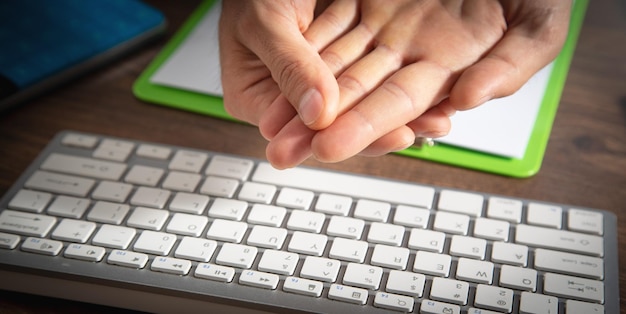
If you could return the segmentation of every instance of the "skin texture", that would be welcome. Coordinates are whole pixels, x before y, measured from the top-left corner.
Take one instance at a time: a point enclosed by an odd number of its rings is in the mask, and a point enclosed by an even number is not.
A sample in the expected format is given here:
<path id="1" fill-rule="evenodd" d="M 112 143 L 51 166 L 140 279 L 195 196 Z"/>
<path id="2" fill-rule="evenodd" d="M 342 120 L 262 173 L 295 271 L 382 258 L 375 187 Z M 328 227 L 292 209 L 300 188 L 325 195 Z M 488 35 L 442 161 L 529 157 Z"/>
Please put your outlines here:
<path id="1" fill-rule="evenodd" d="M 563 0 L 472 0 L 338 0 L 334 1 L 228 0 L 223 2 L 220 24 L 220 57 L 225 108 L 232 116 L 258 126 L 261 133 L 268 141 L 267 158 L 277 169 L 296 166 L 311 156 L 323 162 L 337 162 L 358 154 L 376 156 L 403 149 L 413 144 L 417 137 L 438 137 L 447 134 L 451 127 L 449 117 L 457 111 L 471 109 L 491 99 L 510 95 L 516 91 L 535 73 L 554 59 L 562 47 L 568 27 L 571 2 Z"/>

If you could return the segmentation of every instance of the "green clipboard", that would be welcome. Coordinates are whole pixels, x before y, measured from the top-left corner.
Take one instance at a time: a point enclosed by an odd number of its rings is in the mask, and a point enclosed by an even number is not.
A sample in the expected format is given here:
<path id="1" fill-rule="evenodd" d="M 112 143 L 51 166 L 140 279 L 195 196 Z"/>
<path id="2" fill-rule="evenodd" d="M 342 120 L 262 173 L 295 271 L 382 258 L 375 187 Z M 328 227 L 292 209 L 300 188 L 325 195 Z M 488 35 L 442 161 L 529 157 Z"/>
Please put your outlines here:
<path id="1" fill-rule="evenodd" d="M 411 147 L 395 153 L 400 155 L 438 162 L 502 175 L 520 178 L 530 177 L 537 173 L 540 169 L 562 92 L 567 76 L 588 3 L 588 0 L 575 0 L 571 15 L 570 28 L 564 47 L 554 62 L 547 86 L 524 156 L 520 158 L 509 158 L 436 142 L 435 146 Z M 136 97 L 148 102 L 220 118 L 236 122 L 241 122 L 228 114 L 224 109 L 221 97 L 211 96 L 206 94 L 150 83 L 150 78 L 172 54 L 192 31 L 217 0 L 205 0 L 192 14 L 189 18 L 138 78 L 133 85 L 133 91 Z"/>

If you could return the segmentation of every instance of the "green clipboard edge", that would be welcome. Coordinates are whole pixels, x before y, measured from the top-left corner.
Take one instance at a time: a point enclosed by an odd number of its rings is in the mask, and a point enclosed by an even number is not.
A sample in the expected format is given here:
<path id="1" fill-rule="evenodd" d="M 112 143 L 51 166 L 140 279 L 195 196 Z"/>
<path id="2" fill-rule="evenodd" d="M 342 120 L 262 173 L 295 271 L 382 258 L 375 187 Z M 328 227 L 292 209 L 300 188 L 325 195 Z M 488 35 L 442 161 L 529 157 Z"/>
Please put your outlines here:
<path id="1" fill-rule="evenodd" d="M 528 146 L 523 158 L 518 159 L 499 156 L 439 143 L 432 146 L 420 147 L 411 147 L 395 153 L 401 155 L 428 160 L 512 177 L 525 178 L 535 175 L 540 169 L 556 112 L 558 107 L 587 7 L 589 0 L 576 0 L 572 9 L 569 31 L 566 41 L 562 50 L 555 60 L 551 75 L 546 90 L 529 142 Z M 170 56 L 199 22 L 204 15 L 214 4 L 216 0 L 205 0 L 192 14 L 180 29 L 138 78 L 133 85 L 133 92 L 137 98 L 149 102 L 242 123 L 227 113 L 224 108 L 221 97 L 219 97 L 153 84 L 149 81 L 154 73 Z"/>

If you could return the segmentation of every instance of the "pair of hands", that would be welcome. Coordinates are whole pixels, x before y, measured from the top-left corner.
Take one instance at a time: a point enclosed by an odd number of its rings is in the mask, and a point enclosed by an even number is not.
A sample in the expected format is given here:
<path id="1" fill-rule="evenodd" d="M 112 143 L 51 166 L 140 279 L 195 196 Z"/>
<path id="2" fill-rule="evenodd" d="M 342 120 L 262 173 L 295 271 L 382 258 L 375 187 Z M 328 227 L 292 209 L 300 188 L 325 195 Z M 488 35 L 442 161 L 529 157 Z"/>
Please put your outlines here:
<path id="1" fill-rule="evenodd" d="M 222 8 L 219 37 L 225 109 L 234 117 L 258 126 L 262 135 L 269 141 L 266 153 L 268 161 L 278 169 L 296 166 L 311 156 L 323 162 L 337 162 L 355 155 L 377 156 L 409 147 L 419 137 L 439 137 L 447 134 L 451 126 L 449 117 L 457 111 L 473 108 L 491 99 L 510 95 L 520 88 L 531 76 L 554 59 L 563 45 L 568 29 L 571 1 L 561 0 L 524 1 L 518 0 L 319 0 L 224 0 Z"/>

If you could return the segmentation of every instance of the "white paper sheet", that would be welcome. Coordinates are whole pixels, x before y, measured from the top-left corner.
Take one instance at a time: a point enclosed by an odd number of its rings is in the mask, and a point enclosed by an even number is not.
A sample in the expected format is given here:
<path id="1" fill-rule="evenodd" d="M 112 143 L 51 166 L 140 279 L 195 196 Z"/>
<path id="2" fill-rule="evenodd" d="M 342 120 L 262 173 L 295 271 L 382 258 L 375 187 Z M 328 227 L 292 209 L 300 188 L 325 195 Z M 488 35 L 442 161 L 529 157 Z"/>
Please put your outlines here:
<path id="1" fill-rule="evenodd" d="M 490 101 L 483 105 L 471 110 L 459 112 L 452 117 L 452 131 L 446 136 L 436 141 L 483 152 L 519 159 L 524 156 L 549 78 L 552 65 L 548 65 L 534 76 L 515 94 L 504 98 Z M 222 96 L 220 76 L 218 36 L 218 23 L 221 5 L 214 5 L 188 37 L 153 76 L 150 82 L 216 96 Z"/>

